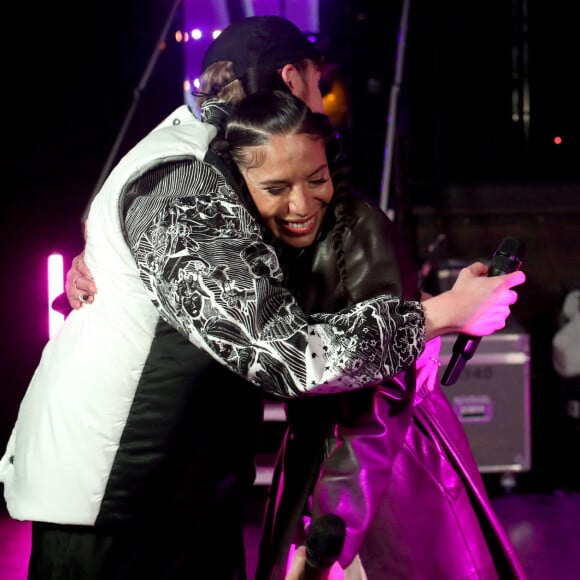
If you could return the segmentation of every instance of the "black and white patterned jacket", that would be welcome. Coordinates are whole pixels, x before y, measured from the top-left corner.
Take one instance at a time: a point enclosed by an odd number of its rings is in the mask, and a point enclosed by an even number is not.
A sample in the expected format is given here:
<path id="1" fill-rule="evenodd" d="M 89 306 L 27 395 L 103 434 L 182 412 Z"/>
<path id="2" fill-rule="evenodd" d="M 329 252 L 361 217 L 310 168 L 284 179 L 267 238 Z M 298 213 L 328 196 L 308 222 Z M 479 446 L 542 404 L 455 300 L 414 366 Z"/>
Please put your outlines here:
<path id="1" fill-rule="evenodd" d="M 94 304 L 71 313 L 59 333 L 48 342 L 21 405 L 17 421 L 0 466 L 8 509 L 13 518 L 69 524 L 110 524 L 142 515 L 171 514 L 205 530 L 209 519 L 220 521 L 220 510 L 239 509 L 239 494 L 253 483 L 256 433 L 261 419 L 262 393 L 287 398 L 303 394 L 351 390 L 394 375 L 411 363 L 424 346 L 424 321 L 420 305 L 385 296 L 369 299 L 337 314 L 305 314 L 282 284 L 282 274 L 273 248 L 264 242 L 258 222 L 220 173 L 204 160 L 216 128 L 197 120 L 184 105 L 175 111 L 122 159 L 91 204 L 85 258 L 99 288 Z"/>

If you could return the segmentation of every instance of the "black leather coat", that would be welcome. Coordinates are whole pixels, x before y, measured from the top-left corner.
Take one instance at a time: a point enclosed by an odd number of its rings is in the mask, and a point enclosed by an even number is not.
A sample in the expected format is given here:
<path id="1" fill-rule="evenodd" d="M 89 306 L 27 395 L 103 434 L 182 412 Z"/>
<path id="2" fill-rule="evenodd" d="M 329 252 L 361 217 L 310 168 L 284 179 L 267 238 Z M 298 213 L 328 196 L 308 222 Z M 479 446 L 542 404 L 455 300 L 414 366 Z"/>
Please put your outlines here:
<path id="1" fill-rule="evenodd" d="M 301 514 L 337 513 L 346 521 L 348 534 L 339 562 L 346 567 L 358 552 L 369 580 L 399 579 L 406 580 L 437 580 L 526 578 L 513 548 L 491 506 L 464 431 L 439 384 L 421 401 L 415 394 L 414 369 L 409 369 L 404 375 L 377 388 L 336 396 L 312 397 L 287 403 L 288 428 L 277 462 L 266 513 L 256 580 L 283 579 L 289 545 L 302 540 Z M 333 245 L 334 207 L 329 212 L 326 228 L 317 244 L 286 259 L 288 284 L 307 312 L 336 311 L 350 303 L 384 291 L 409 299 L 418 298 L 416 271 L 404 250 L 395 227 L 381 211 L 354 197 L 339 201 L 346 204 L 347 226 L 342 237 L 347 278 L 345 286 L 340 283 L 337 253 Z"/>

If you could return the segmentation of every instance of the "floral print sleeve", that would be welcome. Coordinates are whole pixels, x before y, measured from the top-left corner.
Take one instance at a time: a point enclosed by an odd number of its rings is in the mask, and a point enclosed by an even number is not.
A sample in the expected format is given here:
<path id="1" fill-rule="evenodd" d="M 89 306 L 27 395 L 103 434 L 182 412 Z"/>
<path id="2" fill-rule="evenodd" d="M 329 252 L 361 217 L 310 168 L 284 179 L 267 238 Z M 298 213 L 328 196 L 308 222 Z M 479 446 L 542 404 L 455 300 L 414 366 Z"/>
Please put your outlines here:
<path id="1" fill-rule="evenodd" d="M 424 347 L 424 318 L 420 303 L 384 296 L 362 302 L 336 314 L 318 314 L 307 316 L 298 306 L 293 297 L 282 285 L 282 273 L 274 250 L 263 241 L 260 226 L 222 176 L 210 166 L 195 159 L 190 158 L 162 164 L 130 183 L 121 198 L 126 237 L 136 260 L 142 281 L 161 316 L 190 340 L 232 370 L 271 395 L 293 397 L 306 392 L 316 393 L 344 391 L 381 382 L 411 365 Z"/>

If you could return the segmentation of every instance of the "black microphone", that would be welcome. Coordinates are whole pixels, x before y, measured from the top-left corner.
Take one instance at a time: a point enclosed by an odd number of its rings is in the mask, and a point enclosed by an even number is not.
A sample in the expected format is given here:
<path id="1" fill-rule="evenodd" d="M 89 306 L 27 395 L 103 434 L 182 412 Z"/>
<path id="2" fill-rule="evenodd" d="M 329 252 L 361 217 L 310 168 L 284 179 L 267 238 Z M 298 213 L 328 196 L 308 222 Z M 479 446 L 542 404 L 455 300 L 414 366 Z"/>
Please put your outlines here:
<path id="1" fill-rule="evenodd" d="M 493 255 L 492 262 L 489 269 L 488 276 L 494 276 L 511 273 L 521 268 L 525 251 L 525 244 L 517 239 L 512 237 L 506 237 L 501 242 Z M 467 362 L 472 358 L 482 338 L 460 334 L 453 346 L 451 359 L 445 371 L 441 381 L 442 385 L 449 386 L 455 384 Z"/>
<path id="2" fill-rule="evenodd" d="M 343 549 L 346 533 L 346 527 L 342 518 L 334 514 L 325 514 L 313 520 L 306 538 L 305 544 L 306 550 L 306 562 L 299 580 L 321 580 L 338 559 Z"/>

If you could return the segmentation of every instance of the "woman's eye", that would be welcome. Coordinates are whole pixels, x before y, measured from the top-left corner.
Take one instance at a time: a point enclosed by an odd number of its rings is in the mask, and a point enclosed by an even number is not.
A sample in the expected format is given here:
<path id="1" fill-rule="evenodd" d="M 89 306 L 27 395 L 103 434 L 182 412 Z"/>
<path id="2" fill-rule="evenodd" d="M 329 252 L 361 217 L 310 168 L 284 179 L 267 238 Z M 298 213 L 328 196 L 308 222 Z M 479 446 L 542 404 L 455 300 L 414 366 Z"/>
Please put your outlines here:
<path id="1" fill-rule="evenodd" d="M 328 180 L 327 178 L 320 178 L 316 179 L 310 180 L 310 184 L 314 186 L 320 186 L 325 184 L 329 181 Z"/>
<path id="2" fill-rule="evenodd" d="M 266 188 L 266 190 L 270 195 L 274 195 L 274 196 L 283 194 L 286 189 L 285 187 L 268 187 L 270 188 Z"/>

